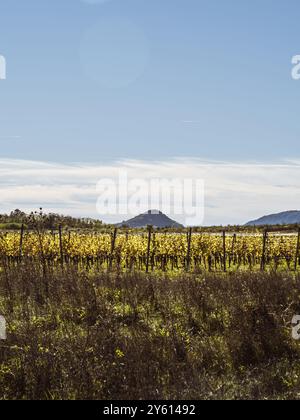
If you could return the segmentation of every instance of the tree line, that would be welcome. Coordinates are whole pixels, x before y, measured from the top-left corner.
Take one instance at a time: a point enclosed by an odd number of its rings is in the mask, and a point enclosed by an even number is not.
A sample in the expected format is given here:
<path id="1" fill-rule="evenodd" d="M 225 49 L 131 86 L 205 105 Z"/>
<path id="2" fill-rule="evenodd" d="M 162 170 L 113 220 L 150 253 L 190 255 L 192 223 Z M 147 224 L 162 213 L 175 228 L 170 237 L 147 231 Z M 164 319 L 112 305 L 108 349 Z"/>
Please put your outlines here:
<path id="1" fill-rule="evenodd" d="M 17 209 L 8 214 L 0 214 L 0 228 L 3 229 L 12 230 L 19 229 L 23 225 L 29 229 L 37 224 L 42 228 L 51 230 L 52 229 L 56 229 L 60 226 L 75 229 L 99 229 L 105 226 L 101 220 L 86 218 L 78 218 L 70 216 L 61 215 L 56 213 L 44 213 L 42 207 L 38 211 L 27 214 L 21 210 Z"/>

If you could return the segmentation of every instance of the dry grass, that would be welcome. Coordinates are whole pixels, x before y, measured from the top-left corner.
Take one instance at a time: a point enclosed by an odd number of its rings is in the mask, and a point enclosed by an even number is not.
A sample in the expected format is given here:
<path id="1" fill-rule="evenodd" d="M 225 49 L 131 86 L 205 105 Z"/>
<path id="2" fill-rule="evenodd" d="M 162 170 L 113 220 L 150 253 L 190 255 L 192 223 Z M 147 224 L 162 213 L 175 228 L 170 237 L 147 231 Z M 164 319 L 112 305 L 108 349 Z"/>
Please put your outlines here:
<path id="1" fill-rule="evenodd" d="M 176 277 L 165 274 L 156 275 L 80 272 L 70 267 L 63 270 L 59 267 L 48 269 L 35 262 L 3 267 L 0 276 L 0 311 L 8 320 L 8 340 L 0 343 L 0 398 L 7 399 L 210 399 L 297 398 L 300 394 L 300 345 L 291 339 L 291 318 L 300 312 L 300 277 L 282 273 L 207 274 L 183 274 Z"/>

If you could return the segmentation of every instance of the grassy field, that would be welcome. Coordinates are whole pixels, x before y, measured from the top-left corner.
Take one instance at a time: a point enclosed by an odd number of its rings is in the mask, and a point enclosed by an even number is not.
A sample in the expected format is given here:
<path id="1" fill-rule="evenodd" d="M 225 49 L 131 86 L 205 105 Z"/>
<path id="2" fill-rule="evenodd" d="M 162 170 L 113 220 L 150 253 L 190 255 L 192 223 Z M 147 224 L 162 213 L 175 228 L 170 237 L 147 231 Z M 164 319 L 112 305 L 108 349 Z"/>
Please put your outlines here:
<path id="1" fill-rule="evenodd" d="M 300 312 L 300 275 L 285 272 L 253 273 L 155 273 L 147 274 L 138 272 L 82 270 L 70 265 L 49 266 L 39 261 L 23 261 L 15 265 L 3 260 L 0 273 L 0 313 L 6 317 L 8 324 L 8 340 L 0 342 L 0 398 L 5 399 L 284 399 L 300 397 L 300 344 L 291 338 L 291 318 Z"/>

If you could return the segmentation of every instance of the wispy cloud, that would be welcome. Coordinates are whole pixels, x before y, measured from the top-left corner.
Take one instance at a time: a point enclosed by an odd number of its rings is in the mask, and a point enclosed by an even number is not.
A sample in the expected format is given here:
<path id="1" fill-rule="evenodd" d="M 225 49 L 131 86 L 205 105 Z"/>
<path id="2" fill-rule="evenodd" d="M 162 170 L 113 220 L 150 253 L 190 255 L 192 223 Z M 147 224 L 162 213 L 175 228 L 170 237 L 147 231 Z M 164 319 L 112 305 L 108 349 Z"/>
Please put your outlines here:
<path id="1" fill-rule="evenodd" d="M 46 211 L 53 211 L 67 213 L 77 216 L 102 217 L 96 213 L 96 203 L 97 199 L 96 184 L 101 178 L 117 178 L 120 170 L 126 170 L 129 178 L 170 178 L 183 177 L 199 179 L 203 179 L 205 183 L 205 196 L 206 210 L 204 224 L 219 224 L 242 223 L 268 213 L 272 213 L 296 208 L 300 206 L 300 160 L 293 160 L 275 163 L 261 163 L 241 162 L 237 163 L 205 161 L 198 159 L 175 159 L 167 161 L 123 161 L 106 164 L 62 164 L 58 163 L 0 159 L 0 189 L 1 203 L 0 212 L 9 211 L 15 208 L 19 208 L 30 211 L 42 206 Z M 115 218 L 106 221 L 119 221 Z"/>
<path id="2" fill-rule="evenodd" d="M 23 137 L 16 135 L 0 135 L 0 140 L 19 140 Z"/>
<path id="3" fill-rule="evenodd" d="M 198 124 L 202 122 L 198 120 L 197 120 L 183 120 L 182 122 L 185 124 Z"/>

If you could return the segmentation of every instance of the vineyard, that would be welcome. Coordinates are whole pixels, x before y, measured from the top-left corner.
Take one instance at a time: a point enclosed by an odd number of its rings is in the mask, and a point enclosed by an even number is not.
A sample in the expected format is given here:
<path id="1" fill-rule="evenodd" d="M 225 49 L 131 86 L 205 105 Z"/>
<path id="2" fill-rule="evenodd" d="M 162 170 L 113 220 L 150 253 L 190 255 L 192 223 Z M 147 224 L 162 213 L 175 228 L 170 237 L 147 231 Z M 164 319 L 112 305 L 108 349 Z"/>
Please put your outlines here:
<path id="1" fill-rule="evenodd" d="M 109 233 L 103 233 L 79 231 L 65 231 L 61 228 L 57 231 L 25 231 L 22 227 L 21 232 L 1 232 L 0 237 L 0 258 L 11 264 L 17 263 L 24 259 L 34 260 L 38 259 L 47 264 L 74 264 L 80 267 L 90 269 L 94 268 L 99 269 L 106 268 L 122 270 L 157 271 L 195 271 L 200 270 L 215 271 L 268 269 L 266 268 L 296 270 L 300 264 L 300 234 L 282 232 L 276 233 L 267 231 L 262 234 L 236 234 L 223 232 L 223 234 L 193 233 L 192 228 L 185 233 L 161 233 L 149 228 L 147 232 L 120 232 L 116 229 Z"/>
<path id="2" fill-rule="evenodd" d="M 244 233 L 238 232 L 209 233 L 190 230 L 180 233 L 162 232 L 152 229 L 137 231 L 112 229 L 101 232 L 61 228 L 51 231 L 37 227 L 33 229 L 24 228 L 14 232 L 0 231 L 0 313 L 7 322 L 7 340 L 0 340 L 0 400 L 17 399 L 73 399 L 117 400 L 270 399 L 300 399 L 300 350 L 298 342 L 292 338 L 291 321 L 299 311 L 300 266 L 299 262 L 299 233 L 285 232 Z"/>

